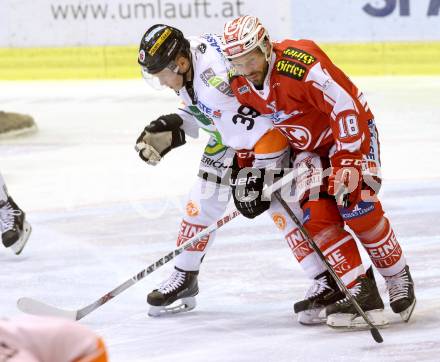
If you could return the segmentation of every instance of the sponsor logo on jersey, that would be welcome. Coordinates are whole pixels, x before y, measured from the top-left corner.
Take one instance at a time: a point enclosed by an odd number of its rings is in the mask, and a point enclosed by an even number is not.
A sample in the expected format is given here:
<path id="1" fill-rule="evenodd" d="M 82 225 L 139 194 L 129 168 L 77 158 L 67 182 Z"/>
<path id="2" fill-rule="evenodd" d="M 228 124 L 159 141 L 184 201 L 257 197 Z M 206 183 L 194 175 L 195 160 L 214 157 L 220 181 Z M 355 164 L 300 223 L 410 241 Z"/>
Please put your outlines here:
<path id="1" fill-rule="evenodd" d="M 279 128 L 287 137 L 292 145 L 294 147 L 301 150 L 307 149 L 311 142 L 312 138 L 310 131 L 306 128 L 302 126 L 294 125 L 281 125 Z"/>
<path id="2" fill-rule="evenodd" d="M 278 213 L 274 213 L 273 215 L 272 213 L 272 218 L 275 224 L 280 230 L 284 230 L 286 227 L 286 219 L 283 214 Z"/>
<path id="3" fill-rule="evenodd" d="M 249 92 L 250 90 L 249 86 L 245 85 L 238 88 L 238 90 L 239 94 L 241 95 Z"/>
<path id="4" fill-rule="evenodd" d="M 197 102 L 198 107 L 206 116 L 211 117 L 220 118 L 221 116 L 221 111 L 216 109 L 211 108 L 204 104 L 199 100 Z"/>
<path id="5" fill-rule="evenodd" d="M 279 112 L 274 111 L 274 113 L 270 114 L 269 117 L 272 120 L 273 124 L 278 124 L 298 114 L 300 114 L 303 112 L 299 111 L 296 110 L 291 113 L 287 114 L 283 111 L 277 111 Z M 269 107 L 269 105 L 266 106 Z"/>
<path id="6" fill-rule="evenodd" d="M 360 217 L 371 212 L 375 209 L 374 204 L 373 202 L 366 202 L 362 201 L 356 205 L 352 210 L 350 210 L 346 208 L 341 208 L 341 214 L 344 220 L 349 220 L 355 218 Z"/>
<path id="7" fill-rule="evenodd" d="M 216 74 L 212 68 L 209 68 L 205 70 L 200 74 L 200 77 L 204 83 L 207 87 L 211 86 L 215 88 L 221 92 L 222 93 L 228 96 L 233 97 L 234 95 L 228 83 L 221 78 L 220 76 L 216 75 Z"/>
<path id="8" fill-rule="evenodd" d="M 171 30 L 167 28 L 164 31 L 159 37 L 155 43 L 148 52 L 150 56 L 153 56 L 156 52 L 157 50 L 171 34 Z"/>
<path id="9" fill-rule="evenodd" d="M 215 38 L 210 34 L 205 34 L 201 36 L 207 41 L 209 45 L 213 47 L 217 52 L 223 56 L 223 54 L 219 45 L 216 38 Z"/>
<path id="10" fill-rule="evenodd" d="M 200 211 L 200 209 L 196 203 L 191 200 L 190 199 L 186 205 L 186 214 L 191 217 L 194 217 L 199 215 Z"/>
<path id="11" fill-rule="evenodd" d="M 303 51 L 303 50 L 292 47 L 289 47 L 283 51 L 283 55 L 288 58 L 297 60 L 303 63 L 304 64 L 309 65 L 315 62 L 316 58 L 310 54 Z"/>
<path id="12" fill-rule="evenodd" d="M 221 118 L 222 114 L 220 110 L 216 110 L 214 111 L 213 112 L 213 117 L 217 118 Z"/>
<path id="13" fill-rule="evenodd" d="M 213 125 L 214 123 L 211 119 L 204 115 L 198 107 L 194 105 L 189 105 L 188 107 L 194 117 L 200 122 L 204 125 L 207 126 Z"/>
<path id="14" fill-rule="evenodd" d="M 310 208 L 306 208 L 304 211 L 303 216 L 303 224 L 304 224 L 309 221 L 310 221 L 311 217 L 311 212 Z"/>
<path id="15" fill-rule="evenodd" d="M 227 169 L 231 167 L 227 165 L 226 165 L 221 161 L 215 160 L 210 158 L 206 155 L 204 154 L 202 157 L 202 163 L 207 166 L 213 167 L 219 169 Z M 217 145 L 219 148 L 219 150 L 217 150 L 217 153 L 224 150 L 226 147 L 222 145 Z M 206 147 L 205 150 L 206 152 Z"/>
<path id="16" fill-rule="evenodd" d="M 266 107 L 270 109 L 274 112 L 277 112 L 276 107 L 276 102 L 274 99 L 273 101 L 267 104 L 266 103 Z"/>
<path id="17" fill-rule="evenodd" d="M 275 63 L 275 68 L 277 72 L 281 74 L 297 80 L 302 80 L 306 72 L 306 68 L 298 63 L 287 60 L 281 60 L 277 61 L 276 65 Z"/>

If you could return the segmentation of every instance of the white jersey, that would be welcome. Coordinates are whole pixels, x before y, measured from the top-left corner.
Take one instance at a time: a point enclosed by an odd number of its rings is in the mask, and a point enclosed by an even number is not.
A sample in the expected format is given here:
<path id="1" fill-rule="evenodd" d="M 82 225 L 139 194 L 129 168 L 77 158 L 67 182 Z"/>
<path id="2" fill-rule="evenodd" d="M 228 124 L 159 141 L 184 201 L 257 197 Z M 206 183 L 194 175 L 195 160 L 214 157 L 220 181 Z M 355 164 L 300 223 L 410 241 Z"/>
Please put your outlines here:
<path id="1" fill-rule="evenodd" d="M 194 97 L 190 96 L 186 88 L 182 88 L 178 94 L 185 105 L 177 112 L 184 120 L 183 130 L 191 136 L 197 133 L 196 128 L 202 128 L 214 137 L 218 145 L 228 146 L 236 150 L 252 150 L 257 141 L 272 128 L 271 120 L 261 117 L 258 112 L 248 107 L 241 105 L 234 96 L 229 86 L 228 79 L 228 71 L 230 67 L 220 48 L 220 39 L 212 34 L 205 34 L 200 37 L 189 37 L 194 75 L 193 80 Z"/>

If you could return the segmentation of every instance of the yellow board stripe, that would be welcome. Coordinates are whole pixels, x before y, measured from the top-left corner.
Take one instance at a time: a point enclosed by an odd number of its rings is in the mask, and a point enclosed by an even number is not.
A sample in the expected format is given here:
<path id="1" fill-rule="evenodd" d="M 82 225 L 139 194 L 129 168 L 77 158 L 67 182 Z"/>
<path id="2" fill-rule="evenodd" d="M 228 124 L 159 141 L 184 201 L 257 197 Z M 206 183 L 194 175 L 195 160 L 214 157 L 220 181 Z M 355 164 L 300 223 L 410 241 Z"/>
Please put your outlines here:
<path id="1" fill-rule="evenodd" d="M 52 48 L 0 48 L 0 80 L 81 79 L 127 79 L 140 77 L 140 70 L 137 62 L 138 46 L 109 46 L 107 47 Z M 440 42 L 403 43 L 319 44 L 329 55 L 334 62 L 350 76 L 367 75 L 440 75 Z"/>

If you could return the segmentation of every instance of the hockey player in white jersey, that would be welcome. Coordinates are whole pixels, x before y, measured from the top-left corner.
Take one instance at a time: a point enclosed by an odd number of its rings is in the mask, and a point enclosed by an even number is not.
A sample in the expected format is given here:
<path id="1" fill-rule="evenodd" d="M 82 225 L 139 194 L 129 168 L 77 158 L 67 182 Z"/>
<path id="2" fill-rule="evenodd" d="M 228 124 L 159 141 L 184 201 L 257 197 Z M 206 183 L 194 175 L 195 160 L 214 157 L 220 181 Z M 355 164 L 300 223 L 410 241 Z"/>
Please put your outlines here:
<path id="1" fill-rule="evenodd" d="M 31 227 L 25 218 L 25 214 L 17 205 L 8 193 L 4 180 L 0 173 L 0 226 L 2 241 L 3 245 L 7 248 L 9 248 L 17 255 L 21 253 L 26 244 L 31 232 Z"/>
<path id="2" fill-rule="evenodd" d="M 232 178 L 237 177 L 236 168 L 231 168 L 236 150 L 253 150 L 252 166 L 261 170 L 286 166 L 289 158 L 285 138 L 272 129 L 271 120 L 260 116 L 253 109 L 240 105 L 232 94 L 227 81 L 228 64 L 221 52 L 219 38 L 211 34 L 186 39 L 178 29 L 166 25 L 158 24 L 149 28 L 142 38 L 138 59 L 144 78 L 149 82 L 173 89 L 181 99 L 183 105 L 173 113 L 161 116 L 149 124 L 138 138 L 136 148 L 141 158 L 149 164 L 154 165 L 161 161 L 162 157 L 172 149 L 185 144 L 186 135 L 197 137 L 200 127 L 211 136 L 203 154 L 198 177 L 190 192 L 177 240 L 179 245 L 213 222 L 225 212 L 230 196 L 229 177 L 232 169 Z M 170 277 L 148 295 L 147 302 L 151 305 L 149 315 L 157 316 L 165 312 L 187 311 L 195 307 L 195 297 L 198 293 L 197 281 L 200 265 L 204 256 L 215 237 L 214 233 L 192 248 L 185 251 L 176 258 L 175 269 Z M 268 212 L 294 252 L 291 238 L 298 229 L 277 201 L 272 201 Z M 306 274 L 311 278 L 325 271 L 323 266 L 312 253 L 300 263 Z M 263 206 L 244 202 L 245 206 L 240 208 L 244 214 L 248 207 L 250 215 L 254 212 L 253 208 Z M 246 162 L 250 152 L 237 152 L 237 163 Z M 335 293 L 335 299 L 341 298 L 340 293 Z M 301 213 L 299 206 L 295 213 Z"/>

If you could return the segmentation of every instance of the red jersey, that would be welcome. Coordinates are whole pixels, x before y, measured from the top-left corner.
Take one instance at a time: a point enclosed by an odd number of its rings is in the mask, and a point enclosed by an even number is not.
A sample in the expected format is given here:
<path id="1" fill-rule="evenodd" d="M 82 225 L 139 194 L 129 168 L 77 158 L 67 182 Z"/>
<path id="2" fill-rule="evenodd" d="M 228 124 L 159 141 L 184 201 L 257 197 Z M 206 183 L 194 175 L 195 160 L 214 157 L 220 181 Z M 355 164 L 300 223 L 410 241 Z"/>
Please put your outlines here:
<path id="1" fill-rule="evenodd" d="M 243 76 L 232 75 L 230 79 L 231 87 L 239 102 L 255 109 L 263 115 L 271 118 L 275 128 L 279 129 L 287 138 L 294 149 L 312 151 L 326 157 L 331 146 L 336 145 L 335 151 L 344 150 L 355 153 L 369 154 L 370 134 L 368 128 L 368 122 L 373 116 L 362 94 L 344 73 L 332 63 L 328 56 L 311 40 L 285 40 L 273 45 L 273 52 L 262 91 L 258 90 Z"/>

